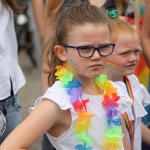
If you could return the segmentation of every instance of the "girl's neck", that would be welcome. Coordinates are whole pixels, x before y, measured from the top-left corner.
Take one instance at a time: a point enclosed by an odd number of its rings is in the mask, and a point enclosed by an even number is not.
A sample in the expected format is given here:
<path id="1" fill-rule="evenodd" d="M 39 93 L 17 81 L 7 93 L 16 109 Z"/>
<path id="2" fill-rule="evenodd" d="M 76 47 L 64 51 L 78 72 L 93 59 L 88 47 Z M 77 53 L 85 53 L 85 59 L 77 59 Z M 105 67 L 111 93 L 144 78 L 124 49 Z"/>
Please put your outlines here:
<path id="1" fill-rule="evenodd" d="M 81 80 L 82 84 L 82 93 L 84 93 L 90 95 L 98 95 L 102 94 L 103 91 L 96 86 L 92 78 L 88 78 L 84 76 L 85 77 L 75 78 Z"/>
<path id="2" fill-rule="evenodd" d="M 103 71 L 103 73 L 107 75 L 108 79 L 114 82 L 119 81 L 123 81 L 123 75 L 118 74 L 111 70 L 106 67 L 105 68 Z"/>

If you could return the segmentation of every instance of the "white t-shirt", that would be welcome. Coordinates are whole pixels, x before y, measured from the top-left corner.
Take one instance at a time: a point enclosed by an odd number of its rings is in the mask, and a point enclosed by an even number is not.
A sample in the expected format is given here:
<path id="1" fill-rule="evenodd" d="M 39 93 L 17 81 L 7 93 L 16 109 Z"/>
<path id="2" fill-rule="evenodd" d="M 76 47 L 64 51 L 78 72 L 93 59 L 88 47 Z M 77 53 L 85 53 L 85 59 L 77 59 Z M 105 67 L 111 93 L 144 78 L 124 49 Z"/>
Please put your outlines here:
<path id="1" fill-rule="evenodd" d="M 141 141 L 142 137 L 141 132 L 141 117 L 145 116 L 147 113 L 144 107 L 145 106 L 149 105 L 150 103 L 150 96 L 146 88 L 141 84 L 139 82 L 138 78 L 134 75 L 129 75 L 131 76 L 127 76 L 130 82 L 130 83 L 132 90 L 134 98 L 134 105 L 136 116 L 135 126 L 134 137 L 134 150 L 141 150 Z M 131 108 L 129 109 L 128 109 L 127 113 L 129 117 L 130 121 L 134 121 L 134 117 L 132 112 L 132 108 Z M 130 139 L 128 134 L 128 139 L 130 143 Z"/>
<path id="2" fill-rule="evenodd" d="M 72 118 L 72 123 L 69 130 L 64 133 L 58 137 L 56 138 L 52 136 L 48 133 L 46 133 L 48 138 L 56 149 L 59 150 L 73 150 L 77 144 L 79 144 L 76 140 L 74 136 L 75 132 L 74 130 L 75 126 L 75 122 L 77 118 L 77 114 L 74 110 L 69 98 L 71 97 L 67 94 L 66 89 L 61 87 L 59 81 L 56 81 L 53 86 L 49 88 L 43 96 L 37 99 L 34 105 L 34 107 L 30 108 L 30 112 L 41 102 L 43 98 L 51 99 L 53 101 L 58 104 L 61 109 L 64 110 L 70 109 L 71 114 Z M 82 99 L 86 99 L 89 98 L 90 102 L 86 104 L 87 108 L 87 112 L 95 115 L 91 120 L 91 124 L 89 128 L 88 135 L 93 141 L 93 149 L 96 150 L 101 150 L 103 149 L 102 142 L 104 139 L 106 131 L 107 124 L 106 111 L 104 107 L 102 105 L 103 97 L 100 95 L 92 95 L 82 94 Z M 126 111 L 131 105 L 131 100 L 127 95 L 125 88 L 126 88 L 124 84 L 122 82 L 121 84 L 122 88 L 114 83 L 113 84 L 114 87 L 118 87 L 121 89 L 118 89 L 118 95 L 122 98 L 117 102 L 120 104 L 119 107 L 120 115 Z M 121 148 L 117 150 L 124 150 L 124 148 Z M 121 143 L 122 145 L 122 141 L 121 139 Z"/>
<path id="3" fill-rule="evenodd" d="M 13 88 L 14 94 L 16 94 L 21 87 L 25 84 L 25 79 L 20 67 L 18 63 L 18 49 L 15 31 L 14 26 L 14 19 L 12 10 L 10 9 L 9 8 L 10 12 L 4 7 L 1 0 L 0 1 L 0 100 L 2 100 L 10 96 L 11 86 L 10 79 L 11 77 Z"/>

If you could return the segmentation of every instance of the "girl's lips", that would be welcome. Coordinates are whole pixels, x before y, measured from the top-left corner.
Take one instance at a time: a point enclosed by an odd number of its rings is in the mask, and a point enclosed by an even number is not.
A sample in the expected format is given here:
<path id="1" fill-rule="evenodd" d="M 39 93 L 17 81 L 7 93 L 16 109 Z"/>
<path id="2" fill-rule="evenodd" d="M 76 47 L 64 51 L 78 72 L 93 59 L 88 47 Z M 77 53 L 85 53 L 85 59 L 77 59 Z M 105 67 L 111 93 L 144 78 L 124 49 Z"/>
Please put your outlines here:
<path id="1" fill-rule="evenodd" d="M 102 65 L 98 64 L 96 64 L 91 66 L 89 67 L 100 67 Z"/>
<path id="2" fill-rule="evenodd" d="M 95 69 L 100 69 L 101 65 L 100 64 L 96 64 L 91 66 L 90 67 L 90 68 Z"/>
<path id="3" fill-rule="evenodd" d="M 135 64 L 131 64 L 126 67 L 135 67 L 137 65 Z"/>

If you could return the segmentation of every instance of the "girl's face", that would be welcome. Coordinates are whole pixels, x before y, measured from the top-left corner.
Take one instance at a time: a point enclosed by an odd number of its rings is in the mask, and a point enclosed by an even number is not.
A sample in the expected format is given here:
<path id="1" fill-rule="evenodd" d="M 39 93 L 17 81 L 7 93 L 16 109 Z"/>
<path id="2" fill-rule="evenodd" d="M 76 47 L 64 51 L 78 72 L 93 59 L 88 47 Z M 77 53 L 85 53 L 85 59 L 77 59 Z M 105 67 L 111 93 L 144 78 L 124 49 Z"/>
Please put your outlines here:
<path id="1" fill-rule="evenodd" d="M 80 56 L 77 49 L 75 48 L 73 48 L 67 47 L 66 53 L 67 63 L 68 66 L 70 71 L 73 73 L 75 78 L 81 79 L 82 77 L 93 78 L 94 78 L 100 75 L 107 61 L 106 56 L 100 56 L 100 55 L 97 50 L 96 50 L 92 56 L 88 58 L 84 58 Z M 106 25 L 94 24 L 87 23 L 87 24 L 80 26 L 78 26 L 74 27 L 72 31 L 70 33 L 69 31 L 68 40 L 66 44 L 70 46 L 89 46 L 98 47 L 105 44 L 110 44 L 110 31 L 108 27 Z M 82 51 L 81 55 L 85 55 L 87 53 L 84 51 Z"/>
<path id="2" fill-rule="evenodd" d="M 112 55 L 108 56 L 107 66 L 114 72 L 117 74 L 122 75 L 129 75 L 133 74 L 138 63 L 140 59 L 140 53 L 141 49 L 140 40 L 137 34 L 124 33 L 119 35 L 117 40 L 115 44 L 116 44 L 114 51 Z"/>

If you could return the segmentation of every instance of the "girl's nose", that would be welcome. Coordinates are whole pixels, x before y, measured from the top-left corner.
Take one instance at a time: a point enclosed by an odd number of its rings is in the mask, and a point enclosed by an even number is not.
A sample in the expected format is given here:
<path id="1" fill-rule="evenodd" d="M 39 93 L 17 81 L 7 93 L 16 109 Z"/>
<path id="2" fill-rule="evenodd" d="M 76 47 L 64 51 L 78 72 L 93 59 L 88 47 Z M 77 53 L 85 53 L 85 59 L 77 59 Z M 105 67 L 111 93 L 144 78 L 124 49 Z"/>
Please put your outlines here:
<path id="1" fill-rule="evenodd" d="M 96 59 L 100 59 L 101 57 L 98 51 L 99 50 L 96 50 L 91 58 L 92 60 Z"/>
<path id="2" fill-rule="evenodd" d="M 129 61 L 136 61 L 137 59 L 137 55 L 133 53 L 132 53 L 129 58 Z"/>

